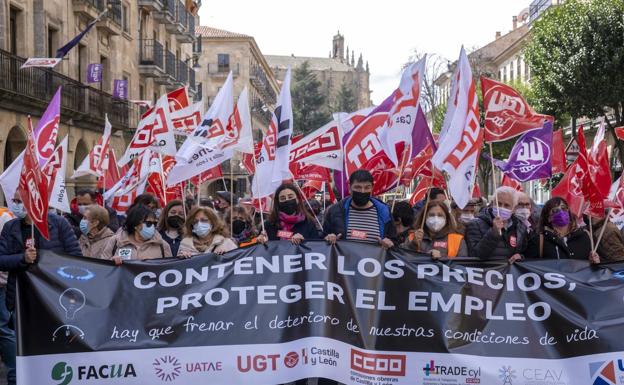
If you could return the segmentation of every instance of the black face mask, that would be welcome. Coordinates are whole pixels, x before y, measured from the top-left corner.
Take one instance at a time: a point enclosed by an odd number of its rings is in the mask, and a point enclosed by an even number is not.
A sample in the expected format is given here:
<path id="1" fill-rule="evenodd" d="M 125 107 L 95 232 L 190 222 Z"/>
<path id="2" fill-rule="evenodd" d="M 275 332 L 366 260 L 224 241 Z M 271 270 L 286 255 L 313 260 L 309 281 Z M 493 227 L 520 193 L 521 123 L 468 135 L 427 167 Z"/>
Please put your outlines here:
<path id="1" fill-rule="evenodd" d="M 167 225 L 172 228 L 179 229 L 183 226 L 184 222 L 183 218 L 177 215 L 173 215 L 175 216 L 169 216 L 167 219 Z"/>
<path id="2" fill-rule="evenodd" d="M 295 199 L 290 199 L 290 200 L 279 202 L 279 206 L 278 206 L 280 211 L 283 212 L 288 215 L 292 215 L 296 213 L 298 208 L 297 200 Z"/>
<path id="3" fill-rule="evenodd" d="M 352 191 L 351 194 L 353 201 L 353 203 L 357 206 L 363 206 L 367 204 L 370 199 L 370 193 L 366 192 L 362 192 Z"/>
<path id="4" fill-rule="evenodd" d="M 245 221 L 241 220 L 234 220 L 232 224 L 232 230 L 234 234 L 239 234 L 243 232 L 246 228 L 247 227 L 247 223 Z"/>

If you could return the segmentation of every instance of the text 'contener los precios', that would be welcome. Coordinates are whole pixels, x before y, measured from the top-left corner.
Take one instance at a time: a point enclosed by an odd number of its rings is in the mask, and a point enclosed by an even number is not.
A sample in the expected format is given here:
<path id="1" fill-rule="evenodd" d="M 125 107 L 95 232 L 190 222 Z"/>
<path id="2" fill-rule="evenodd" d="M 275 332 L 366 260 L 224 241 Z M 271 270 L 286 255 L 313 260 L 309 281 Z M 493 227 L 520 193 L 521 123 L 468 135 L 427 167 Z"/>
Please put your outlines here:
<path id="1" fill-rule="evenodd" d="M 531 272 L 520 275 L 504 274 L 497 270 L 471 267 L 451 267 L 443 264 L 425 263 L 407 266 L 403 260 L 393 259 L 382 262 L 373 258 L 362 258 L 355 261 L 349 261 L 343 256 L 337 256 L 335 270 L 341 276 L 360 276 L 366 278 L 376 278 L 383 275 L 386 279 L 431 279 L 446 282 L 484 286 L 496 290 L 531 292 L 542 288 L 574 290 L 575 283 L 568 283 L 564 275 L 556 273 L 546 273 L 542 276 Z M 326 300 L 344 303 L 345 292 L 342 286 L 330 281 L 311 281 L 296 284 L 220 287 L 216 285 L 204 292 L 187 292 L 180 297 L 162 297 L 157 300 L 156 313 L 161 314 L 168 310 L 186 311 L 207 306 L 215 307 L 227 305 L 294 303 L 303 300 Z M 159 287 L 166 288 L 219 280 L 225 277 L 273 274 L 289 274 L 314 270 L 328 270 L 328 259 L 323 253 L 312 252 L 302 254 L 244 257 L 236 260 L 199 268 L 169 269 L 158 273 L 147 271 L 138 274 L 134 279 L 134 286 L 139 289 L 147 290 Z M 538 302 L 528 305 L 524 303 L 505 303 L 503 307 L 490 300 L 458 293 L 452 294 L 433 291 L 408 291 L 404 297 L 408 311 L 442 311 L 469 315 L 476 312 L 492 320 L 529 320 L 541 321 L 548 318 L 551 312 L 550 306 L 544 302 Z M 355 289 L 355 308 L 388 311 L 396 310 L 398 304 L 387 301 L 385 292 L 365 289 Z M 410 276 L 405 277 L 407 269 Z"/>

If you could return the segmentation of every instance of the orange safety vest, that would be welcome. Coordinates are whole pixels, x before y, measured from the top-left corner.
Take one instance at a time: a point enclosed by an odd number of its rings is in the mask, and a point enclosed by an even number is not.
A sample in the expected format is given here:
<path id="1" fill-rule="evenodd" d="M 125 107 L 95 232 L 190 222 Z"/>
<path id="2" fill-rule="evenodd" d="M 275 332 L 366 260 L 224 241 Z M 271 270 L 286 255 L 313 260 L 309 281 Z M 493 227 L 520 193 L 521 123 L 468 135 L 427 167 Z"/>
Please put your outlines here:
<path id="1" fill-rule="evenodd" d="M 455 233 L 449 233 L 447 236 L 447 255 L 449 259 L 456 258 L 460 248 L 461 242 L 464 238 L 463 235 Z M 413 241 L 414 237 L 415 237 L 413 232 L 408 237 L 409 241 Z"/>

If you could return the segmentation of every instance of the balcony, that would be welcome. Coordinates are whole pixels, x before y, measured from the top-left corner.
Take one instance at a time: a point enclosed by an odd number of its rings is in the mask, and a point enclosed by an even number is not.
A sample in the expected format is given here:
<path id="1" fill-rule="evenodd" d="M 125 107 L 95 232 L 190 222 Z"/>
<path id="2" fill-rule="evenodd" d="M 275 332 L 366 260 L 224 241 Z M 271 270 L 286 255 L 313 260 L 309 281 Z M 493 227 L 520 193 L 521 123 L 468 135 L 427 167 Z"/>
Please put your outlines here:
<path id="1" fill-rule="evenodd" d="M 25 59 L 0 49 L 0 109 L 7 109 L 20 113 L 40 116 L 53 96 L 59 86 L 63 86 L 61 102 L 62 109 L 61 116 L 63 122 L 71 118 L 74 126 L 102 132 L 104 125 L 104 114 L 108 114 L 109 119 L 115 128 L 130 129 L 136 128 L 139 116 L 137 105 L 127 101 L 114 98 L 110 95 L 50 69 L 38 68 L 19 69 Z"/>
<path id="2" fill-rule="evenodd" d="M 164 6 L 163 1 L 164 0 L 138 0 L 138 6 L 143 8 L 152 12 L 161 12 Z"/>
<path id="3" fill-rule="evenodd" d="M 250 80 L 252 84 L 260 94 L 264 100 L 265 100 L 270 104 L 274 104 L 276 100 L 276 94 L 272 87 L 268 78 L 261 66 L 257 65 L 252 65 L 250 71 Z"/>
<path id="4" fill-rule="evenodd" d="M 196 89 L 194 97 L 194 102 L 198 102 L 202 100 L 203 94 L 203 92 L 202 83 L 198 83 L 196 87 Z"/>
<path id="5" fill-rule="evenodd" d="M 96 19 L 99 14 L 103 8 L 103 0 L 73 0 L 73 10 L 75 14 L 81 15 L 89 19 Z"/>
<path id="6" fill-rule="evenodd" d="M 227 77 L 230 71 L 232 71 L 234 77 L 240 75 L 240 68 L 239 63 L 234 63 L 227 66 L 221 65 L 216 64 L 218 63 L 209 63 L 207 70 L 209 76 L 220 77 Z"/>
<path id="7" fill-rule="evenodd" d="M 96 26 L 99 30 L 104 31 L 112 35 L 120 35 L 122 31 L 121 27 L 122 23 L 122 8 L 120 3 L 114 3 L 110 2 L 112 3 L 108 3 L 109 8 L 107 13 L 103 16 L 101 20 L 97 22 Z M 102 6 L 102 12 L 107 6 L 104 0 L 97 0 Z"/>
<path id="8" fill-rule="evenodd" d="M 192 68 L 190 68 L 189 71 L 189 90 L 190 90 L 194 93 L 198 92 L 197 91 L 196 78 L 196 71 Z"/>
<path id="9" fill-rule="evenodd" d="M 194 41 L 193 44 L 193 56 L 195 56 L 197 57 L 201 55 L 202 49 L 202 41 L 201 36 L 196 36 Z"/>
<path id="10" fill-rule="evenodd" d="M 139 73 L 143 76 L 156 78 L 165 76 L 165 71 L 163 49 L 162 45 L 157 40 L 151 39 L 141 39 L 139 42 Z"/>
<path id="11" fill-rule="evenodd" d="M 170 24 L 175 23 L 176 13 L 176 2 L 180 0 L 162 0 L 163 4 L 161 11 L 155 12 L 154 15 L 154 19 L 159 22 L 165 24 Z"/>
<path id="12" fill-rule="evenodd" d="M 170 34 L 177 35 L 181 35 L 186 32 L 187 24 L 187 12 L 184 4 L 179 0 L 166 0 L 173 4 L 174 12 L 174 16 L 171 22 L 165 24 L 165 28 Z"/>
<path id="13" fill-rule="evenodd" d="M 177 74 L 176 78 L 178 83 L 182 85 L 187 85 L 188 81 L 189 73 L 189 69 L 188 65 L 184 62 L 182 61 L 178 61 L 177 66 Z"/>
<path id="14" fill-rule="evenodd" d="M 185 22 L 186 28 L 182 34 L 178 35 L 178 40 L 182 43 L 192 43 L 196 40 L 195 31 L 195 16 L 191 13 L 186 11 L 186 9 L 180 10 L 186 14 L 186 24 Z"/>
<path id="15" fill-rule="evenodd" d="M 261 99 L 254 95 L 251 102 L 251 115 L 263 124 L 268 126 L 272 118 L 272 114 L 268 106 Z"/>
<path id="16" fill-rule="evenodd" d="M 161 76 L 154 78 L 154 81 L 158 84 L 164 85 L 168 87 L 172 87 L 177 85 L 176 78 L 177 70 L 176 57 L 172 52 L 163 50 L 164 70 Z"/>

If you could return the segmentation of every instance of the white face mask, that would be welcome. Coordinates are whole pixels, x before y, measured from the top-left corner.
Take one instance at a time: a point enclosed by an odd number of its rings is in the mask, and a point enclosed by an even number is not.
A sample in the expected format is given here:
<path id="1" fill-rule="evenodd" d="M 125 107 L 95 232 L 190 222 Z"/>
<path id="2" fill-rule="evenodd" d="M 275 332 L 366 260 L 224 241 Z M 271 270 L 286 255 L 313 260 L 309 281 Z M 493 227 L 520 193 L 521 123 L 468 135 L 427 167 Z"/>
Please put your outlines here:
<path id="1" fill-rule="evenodd" d="M 462 223 L 466 223 L 470 222 L 475 219 L 475 218 L 474 214 L 466 213 L 462 213 L 459 218 Z"/>
<path id="2" fill-rule="evenodd" d="M 446 219 L 443 217 L 435 216 L 431 216 L 426 219 L 426 224 L 429 229 L 435 232 L 439 231 L 444 227 L 446 223 Z"/>
<path id="3" fill-rule="evenodd" d="M 527 220 L 528 220 L 531 214 L 531 210 L 527 208 L 520 208 L 515 211 L 515 215 L 520 218 L 526 221 Z"/>

